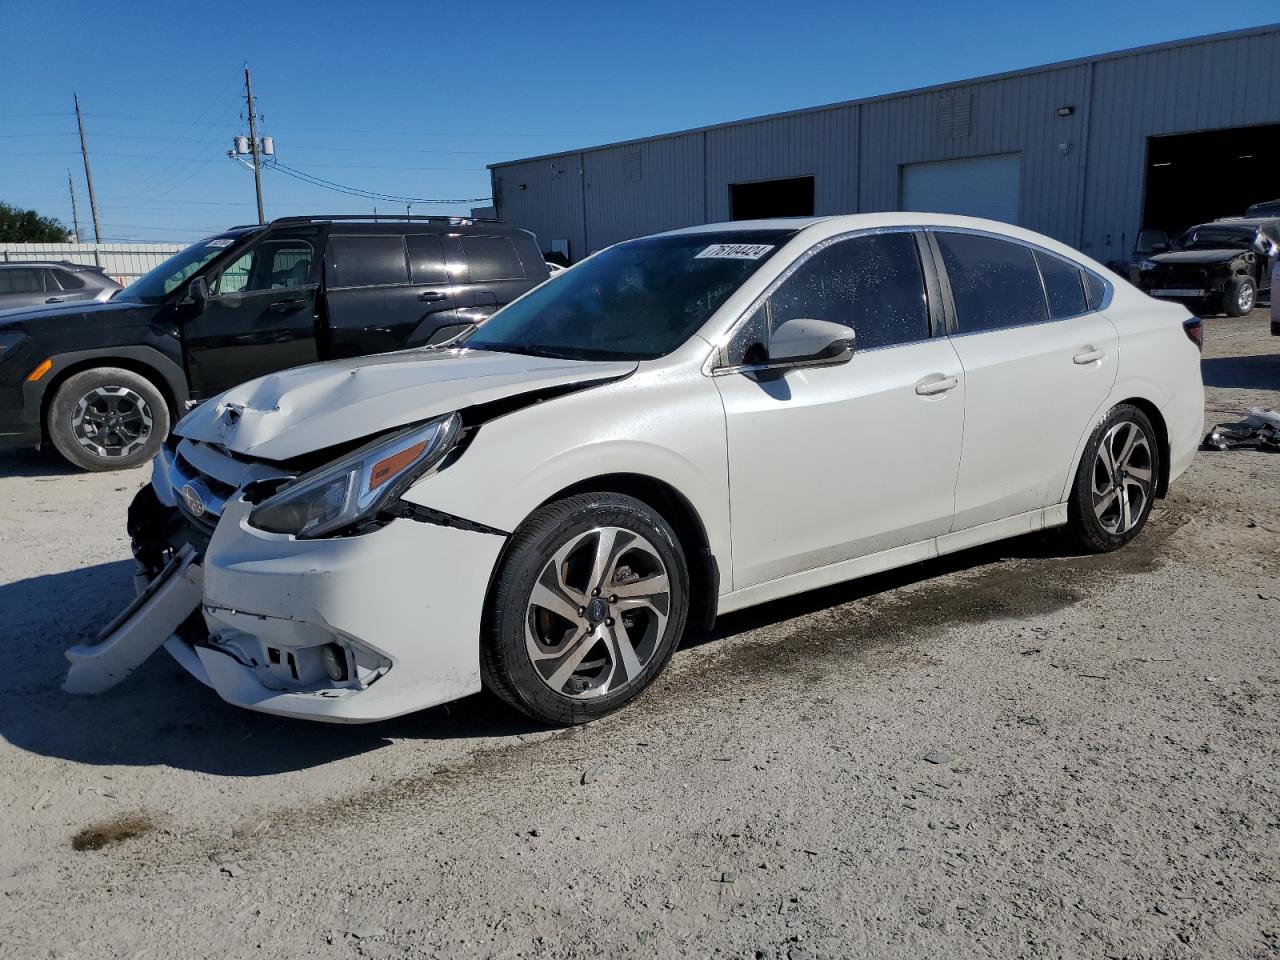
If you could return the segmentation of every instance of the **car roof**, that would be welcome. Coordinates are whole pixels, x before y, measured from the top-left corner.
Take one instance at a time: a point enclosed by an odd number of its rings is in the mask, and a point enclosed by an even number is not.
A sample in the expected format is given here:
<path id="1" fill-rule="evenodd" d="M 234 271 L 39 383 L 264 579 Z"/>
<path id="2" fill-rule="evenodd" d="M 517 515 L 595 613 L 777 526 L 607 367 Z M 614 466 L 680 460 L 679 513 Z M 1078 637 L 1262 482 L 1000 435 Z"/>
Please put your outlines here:
<path id="1" fill-rule="evenodd" d="M 31 260 L 27 261 L 9 261 L 0 263 L 0 268 L 43 267 L 54 267 L 71 270 L 81 270 L 93 272 L 103 272 L 103 268 L 93 264 L 78 263 L 66 260 Z"/>
<path id="2" fill-rule="evenodd" d="M 801 218 L 782 218 L 732 221 L 688 227 L 666 232 L 660 235 L 674 235 L 713 232 L 791 229 L 804 230 L 822 225 L 824 232 L 842 232 L 880 228 L 917 226 L 950 227 L 1004 234 L 1014 238 L 1027 239 L 1039 237 L 1024 228 L 1005 222 L 973 217 L 948 214 L 920 212 L 887 211 L 861 214 L 848 214 Z"/>
<path id="3" fill-rule="evenodd" d="M 1264 227 L 1269 223 L 1275 223 L 1276 220 L 1280 220 L 1280 216 L 1221 216 L 1215 220 L 1209 220 L 1205 223 L 1200 223 L 1190 229 L 1196 229 L 1196 227 Z"/>

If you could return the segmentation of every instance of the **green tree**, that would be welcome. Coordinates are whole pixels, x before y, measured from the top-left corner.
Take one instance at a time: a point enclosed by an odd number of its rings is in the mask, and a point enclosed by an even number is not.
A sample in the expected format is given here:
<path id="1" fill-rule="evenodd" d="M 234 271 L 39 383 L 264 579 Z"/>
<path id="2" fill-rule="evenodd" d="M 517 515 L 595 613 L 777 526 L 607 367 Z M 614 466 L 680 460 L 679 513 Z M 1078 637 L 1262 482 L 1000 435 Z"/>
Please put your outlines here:
<path id="1" fill-rule="evenodd" d="M 15 206 L 0 201 L 0 242 L 63 242 L 68 239 L 69 233 L 66 227 L 56 219 L 39 215 L 35 210 L 22 210 Z"/>

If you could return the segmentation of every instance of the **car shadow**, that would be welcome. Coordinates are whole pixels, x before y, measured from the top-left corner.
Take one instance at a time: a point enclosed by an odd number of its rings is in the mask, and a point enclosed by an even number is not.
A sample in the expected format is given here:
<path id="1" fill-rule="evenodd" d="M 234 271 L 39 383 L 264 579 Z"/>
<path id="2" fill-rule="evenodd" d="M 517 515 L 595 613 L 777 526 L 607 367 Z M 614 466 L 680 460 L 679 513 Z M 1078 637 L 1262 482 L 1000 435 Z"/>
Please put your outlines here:
<path id="1" fill-rule="evenodd" d="M 513 736 L 545 729 L 484 694 L 401 718 L 368 725 L 321 724 L 254 713 L 231 706 L 193 678 L 161 650 L 118 687 L 97 696 L 73 696 L 60 690 L 66 671 L 65 648 L 89 639 L 132 597 L 133 561 L 107 563 L 0 585 L 0 653 L 8 668 L 0 674 L 0 736 L 13 746 L 37 754 L 89 764 L 114 765 L 161 765 L 226 776 L 254 777 L 308 768 L 382 748 L 399 739 L 441 739 Z"/>
<path id="2" fill-rule="evenodd" d="M 224 776 L 255 777 L 304 769 L 377 750 L 402 739 L 502 738 L 548 730 L 486 693 L 399 718 L 366 725 L 323 724 L 255 713 L 226 704 L 160 651 L 119 686 L 96 697 L 72 696 L 60 690 L 66 669 L 65 648 L 88 639 L 132 596 L 133 561 L 117 561 L 0 585 L 0 609 L 6 611 L 0 648 L 9 668 L 0 675 L 0 736 L 13 746 L 37 754 L 89 764 L 114 765 L 161 765 Z M 722 617 L 711 631 L 689 630 L 681 647 L 689 649 L 876 594 L 1011 557 L 1058 557 L 1076 555 L 1062 549 L 1060 540 L 1046 535 L 1030 535 L 795 596 Z"/>
<path id="3" fill-rule="evenodd" d="M 1235 357 L 1206 358 L 1201 360 L 1203 380 L 1206 386 L 1229 388 L 1280 390 L 1280 352 L 1269 354 Z"/>
<path id="4" fill-rule="evenodd" d="M 38 478 L 50 478 L 70 475 L 83 472 L 64 459 L 49 445 L 39 448 L 25 448 L 0 452 L 0 477 Z"/>

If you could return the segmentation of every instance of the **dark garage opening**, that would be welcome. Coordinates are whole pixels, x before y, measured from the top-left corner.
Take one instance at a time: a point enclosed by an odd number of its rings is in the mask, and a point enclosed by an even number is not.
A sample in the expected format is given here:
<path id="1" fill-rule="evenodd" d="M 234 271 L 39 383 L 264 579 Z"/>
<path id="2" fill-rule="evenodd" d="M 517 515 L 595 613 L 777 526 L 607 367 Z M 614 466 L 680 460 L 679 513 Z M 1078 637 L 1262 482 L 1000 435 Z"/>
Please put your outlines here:
<path id="1" fill-rule="evenodd" d="M 814 177 L 809 176 L 734 184 L 730 185 L 732 220 L 740 220 L 792 216 L 812 216 L 814 212 Z"/>
<path id="2" fill-rule="evenodd" d="M 1164 230 L 1171 237 L 1196 224 L 1227 216 L 1241 216 L 1252 203 L 1280 198 L 1280 178 L 1276 177 L 1277 159 L 1280 155 L 1280 123 L 1149 138 L 1143 228 Z"/>

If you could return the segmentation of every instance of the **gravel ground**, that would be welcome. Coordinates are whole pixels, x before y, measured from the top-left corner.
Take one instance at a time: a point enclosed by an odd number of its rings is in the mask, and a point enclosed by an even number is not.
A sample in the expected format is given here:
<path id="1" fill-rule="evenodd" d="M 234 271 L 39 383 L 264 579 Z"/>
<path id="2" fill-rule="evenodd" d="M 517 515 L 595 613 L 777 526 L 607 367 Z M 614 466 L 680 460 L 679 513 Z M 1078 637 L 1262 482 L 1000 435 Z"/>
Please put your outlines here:
<path id="1" fill-rule="evenodd" d="M 711 633 L 690 636 L 664 679 L 635 706 L 590 727 L 561 732 L 532 726 L 485 696 L 369 728 L 310 725 L 234 710 L 158 655 L 127 683 L 96 700 L 62 695 L 63 648 L 95 631 L 131 594 L 124 507 L 146 474 L 76 475 L 49 454 L 0 454 L 0 824 L 0 955 L 19 957 L 854 957 L 1260 957 L 1280 954 L 1280 788 L 1276 713 L 1280 689 L 1280 456 L 1253 452 L 1202 454 L 1134 545 L 1108 557 L 1078 557 L 1047 537 L 1013 541 L 728 616 Z M 1280 408 L 1280 347 L 1258 311 L 1244 320 L 1207 320 L 1208 423 L 1234 418 L 1250 402 Z"/>

